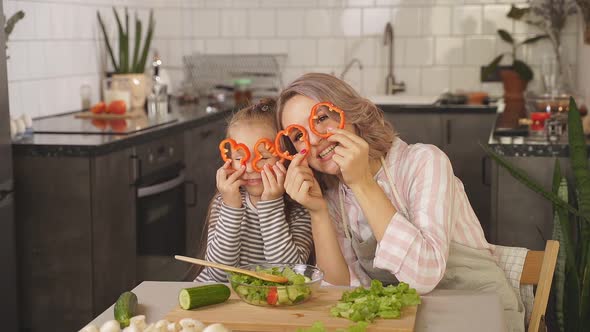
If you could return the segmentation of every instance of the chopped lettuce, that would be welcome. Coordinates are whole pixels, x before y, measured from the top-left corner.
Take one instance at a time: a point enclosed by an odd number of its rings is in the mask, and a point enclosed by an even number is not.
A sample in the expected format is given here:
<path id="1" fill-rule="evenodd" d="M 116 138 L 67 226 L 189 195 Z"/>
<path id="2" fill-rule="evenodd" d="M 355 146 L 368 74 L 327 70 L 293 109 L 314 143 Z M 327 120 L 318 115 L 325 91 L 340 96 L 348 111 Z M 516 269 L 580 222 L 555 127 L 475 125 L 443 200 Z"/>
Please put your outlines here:
<path id="1" fill-rule="evenodd" d="M 401 282 L 396 286 L 390 285 L 385 288 L 379 280 L 373 280 L 369 289 L 359 287 L 351 291 L 345 291 L 342 295 L 341 299 L 335 306 L 331 308 L 331 316 L 346 318 L 355 322 L 371 322 L 376 318 L 383 318 L 387 319 L 400 318 L 403 307 L 420 304 L 421 300 L 415 289 L 410 288 L 408 284 Z"/>

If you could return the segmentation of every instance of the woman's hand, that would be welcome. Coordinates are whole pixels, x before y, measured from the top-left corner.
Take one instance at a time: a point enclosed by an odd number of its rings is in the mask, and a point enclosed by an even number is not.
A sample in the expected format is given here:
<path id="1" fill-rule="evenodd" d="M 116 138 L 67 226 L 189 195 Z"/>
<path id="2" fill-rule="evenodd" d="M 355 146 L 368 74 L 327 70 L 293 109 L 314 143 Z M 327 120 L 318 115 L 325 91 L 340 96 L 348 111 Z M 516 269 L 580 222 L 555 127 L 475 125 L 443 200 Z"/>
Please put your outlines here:
<path id="1" fill-rule="evenodd" d="M 307 155 L 299 153 L 292 160 L 286 173 L 285 185 L 285 189 L 291 198 L 309 210 L 310 214 L 324 209 L 327 209 L 327 204 L 323 197 L 319 184 L 315 178 L 312 170 L 307 164 L 306 159 Z"/>
<path id="2" fill-rule="evenodd" d="M 240 186 L 247 182 L 240 178 L 245 173 L 246 167 L 242 165 L 237 171 L 232 169 L 230 165 L 232 160 L 227 160 L 221 168 L 219 168 L 216 174 L 216 178 L 217 188 L 221 194 L 223 202 L 227 205 L 234 208 L 240 208 L 242 204 L 241 196 L 239 190 Z"/>
<path id="3" fill-rule="evenodd" d="M 340 168 L 342 174 L 343 182 L 350 187 L 363 183 L 365 181 L 372 179 L 372 176 L 369 159 L 369 144 L 363 139 L 350 131 L 339 129 L 334 129 L 330 131 L 334 134 L 327 138 L 328 141 L 340 143 L 334 150 L 335 154 L 333 155 L 332 159 Z"/>
<path id="4" fill-rule="evenodd" d="M 263 191 L 261 197 L 262 201 L 274 200 L 282 196 L 285 192 L 284 183 L 287 170 L 279 161 L 271 167 L 267 164 L 264 165 L 261 174 L 263 185 Z"/>

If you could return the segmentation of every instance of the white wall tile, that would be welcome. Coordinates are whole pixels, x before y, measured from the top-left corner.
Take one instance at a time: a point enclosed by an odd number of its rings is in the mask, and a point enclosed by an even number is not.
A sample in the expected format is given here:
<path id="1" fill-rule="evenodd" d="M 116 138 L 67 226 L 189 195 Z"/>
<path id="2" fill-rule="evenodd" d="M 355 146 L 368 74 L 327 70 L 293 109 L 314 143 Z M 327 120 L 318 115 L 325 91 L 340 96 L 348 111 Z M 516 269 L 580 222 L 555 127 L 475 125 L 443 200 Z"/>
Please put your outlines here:
<path id="1" fill-rule="evenodd" d="M 205 53 L 210 54 L 228 54 L 232 53 L 232 45 L 231 40 L 223 39 L 214 39 L 210 40 L 206 40 L 205 43 Z"/>
<path id="2" fill-rule="evenodd" d="M 233 1 L 231 0 L 205 0 L 205 7 L 208 8 L 231 8 L 233 4 Z"/>
<path id="3" fill-rule="evenodd" d="M 412 7 L 401 7 L 392 10 L 392 19 L 391 21 L 394 29 L 395 36 L 417 36 L 421 34 L 422 26 L 422 13 L 420 8 Z"/>
<path id="4" fill-rule="evenodd" d="M 304 11 L 297 9 L 292 10 L 281 10 L 277 11 L 277 35 L 284 37 L 297 37 L 303 35 Z"/>
<path id="5" fill-rule="evenodd" d="M 211 37 L 220 35 L 220 12 L 217 10 L 200 10 L 193 10 L 193 35 L 200 37 Z"/>
<path id="6" fill-rule="evenodd" d="M 395 66 L 406 65 L 405 57 L 406 59 L 406 38 L 400 37 L 394 38 L 393 53 L 393 62 Z M 389 56 L 389 50 L 390 46 L 388 44 L 387 46 L 383 44 L 383 40 L 379 37 L 374 37 L 376 52 L 376 64 L 379 66 L 388 66 Z M 430 49 L 429 52 L 433 52 Z"/>
<path id="7" fill-rule="evenodd" d="M 487 5 L 483 7 L 483 26 L 482 28 L 483 34 L 496 34 L 498 29 L 502 29 L 507 31 L 511 33 L 513 30 L 513 20 L 506 16 L 510 8 L 510 5 Z"/>
<path id="8" fill-rule="evenodd" d="M 51 4 L 45 3 L 38 3 L 35 7 L 35 20 L 36 18 L 35 26 L 35 30 L 36 38 L 41 39 L 47 39 L 52 36 L 51 31 L 51 17 L 50 13 L 51 8 Z M 96 13 L 94 13 L 94 22 L 97 22 L 96 17 Z M 25 17 L 28 15 L 25 13 Z"/>
<path id="9" fill-rule="evenodd" d="M 310 39 L 289 39 L 288 60 L 288 64 L 291 66 L 315 66 L 317 62 L 316 61 L 317 48 L 316 44 L 316 40 Z"/>
<path id="10" fill-rule="evenodd" d="M 423 32 L 426 35 L 449 35 L 451 32 L 452 11 L 452 7 L 435 6 L 435 7 L 426 8 L 422 10 L 422 14 Z"/>
<path id="11" fill-rule="evenodd" d="M 222 36 L 227 37 L 239 37 L 248 35 L 247 29 L 248 25 L 248 21 L 247 12 L 243 10 L 224 10 L 221 12 L 222 32 Z"/>
<path id="12" fill-rule="evenodd" d="M 439 65 L 458 65 L 463 64 L 464 59 L 463 58 L 464 51 L 463 42 L 463 38 L 459 37 L 437 37 L 435 40 L 435 63 Z"/>
<path id="13" fill-rule="evenodd" d="M 465 39 L 465 64 L 470 65 L 483 65 L 487 64 L 491 61 L 496 57 L 495 51 L 495 37 L 470 37 Z"/>
<path id="14" fill-rule="evenodd" d="M 258 8 L 259 4 L 259 0 L 233 0 L 232 8 L 246 8 L 250 9 L 254 8 Z"/>
<path id="15" fill-rule="evenodd" d="M 156 22 L 156 28 L 154 34 L 156 38 L 163 38 L 161 37 L 173 38 L 177 37 L 181 35 L 181 9 L 156 9 L 154 12 L 154 19 Z"/>
<path id="16" fill-rule="evenodd" d="M 28 42 L 9 42 L 7 52 L 10 57 L 7 62 L 7 74 L 10 79 L 15 80 L 22 80 L 30 78 L 30 67 L 28 63 L 28 55 L 29 51 L 28 46 Z"/>
<path id="17" fill-rule="evenodd" d="M 378 42 L 383 42 L 377 38 L 351 38 L 347 39 L 346 50 L 346 58 L 349 60 L 353 58 L 358 58 L 364 67 L 376 65 L 376 51 Z"/>
<path id="18" fill-rule="evenodd" d="M 453 34 L 466 35 L 481 34 L 482 30 L 482 6 L 458 6 L 454 7 L 453 16 L 453 21 L 452 30 Z"/>
<path id="19" fill-rule="evenodd" d="M 305 8 L 314 7 L 317 5 L 317 1 L 323 1 L 321 0 L 299 0 L 295 1 L 291 0 L 260 0 L 259 7 L 268 8 Z"/>
<path id="20" fill-rule="evenodd" d="M 434 55 L 433 42 L 433 38 L 410 38 L 406 39 L 405 48 L 404 64 L 411 65 L 429 65 L 433 63 Z"/>
<path id="21" fill-rule="evenodd" d="M 259 40 L 255 39 L 238 39 L 233 41 L 233 53 L 242 54 L 255 54 L 260 53 L 259 44 Z"/>
<path id="22" fill-rule="evenodd" d="M 454 91 L 462 90 L 467 91 L 471 91 L 478 90 L 480 85 L 480 67 L 451 67 L 451 90 Z"/>
<path id="23" fill-rule="evenodd" d="M 22 2 L 13 2 L 15 5 L 5 9 L 5 15 L 7 19 L 13 14 L 19 10 L 21 10 L 25 13 L 25 17 L 19 21 L 12 31 L 10 38 L 12 40 L 34 39 L 36 36 L 36 13 L 35 9 L 34 4 L 26 2 Z"/>
<path id="24" fill-rule="evenodd" d="M 421 72 L 421 93 L 424 95 L 439 95 L 448 90 L 450 86 L 450 71 L 449 67 L 431 67 L 427 68 L 423 68 Z"/>
<path id="25" fill-rule="evenodd" d="M 276 31 L 275 28 L 276 27 L 275 12 L 274 10 L 266 9 L 258 9 L 254 10 L 248 10 L 249 32 L 249 36 L 254 37 L 265 37 L 274 36 Z"/>
<path id="26" fill-rule="evenodd" d="M 305 26 L 304 28 L 306 36 L 330 36 L 332 32 L 333 22 L 333 17 L 332 10 L 324 9 L 313 9 L 305 12 Z"/>
<path id="27" fill-rule="evenodd" d="M 41 42 L 35 42 L 33 41 L 28 44 L 28 64 L 31 75 L 31 78 L 44 78 L 47 74 L 47 69 L 46 56 L 45 43 Z M 8 76 L 12 79 L 12 74 Z M 11 60 L 7 63 L 10 64 Z"/>
<path id="28" fill-rule="evenodd" d="M 370 67 L 362 69 L 362 86 L 361 93 L 366 96 L 376 95 L 380 95 L 384 94 L 385 90 L 384 84 L 385 80 L 385 70 L 381 67 Z"/>
<path id="29" fill-rule="evenodd" d="M 192 37 L 194 36 L 193 19 L 193 10 L 191 9 L 185 9 L 181 10 L 181 32 L 180 36 L 187 38 Z"/>
<path id="30" fill-rule="evenodd" d="M 346 9 L 342 10 L 338 9 L 333 12 L 334 16 L 333 23 L 333 34 L 337 36 L 344 36 L 348 37 L 359 36 L 361 35 L 361 31 L 362 13 L 360 9 Z"/>
<path id="31" fill-rule="evenodd" d="M 302 75 L 307 72 L 303 67 L 290 67 L 285 69 L 282 73 L 282 77 L 283 85 L 286 86 L 293 81 Z"/>
<path id="32" fill-rule="evenodd" d="M 284 53 L 284 54 L 288 53 L 288 41 L 283 39 L 273 39 L 269 40 L 262 40 L 260 43 L 260 53 L 277 54 Z"/>
<path id="33" fill-rule="evenodd" d="M 362 32 L 364 36 L 371 35 L 382 35 L 384 31 L 386 24 L 391 21 L 391 12 L 389 8 L 370 8 L 366 9 L 363 9 L 363 28 Z"/>
<path id="34" fill-rule="evenodd" d="M 346 45 L 345 40 L 341 39 L 318 39 L 317 46 L 318 51 L 317 64 L 321 66 L 335 66 L 339 68 L 343 66 L 346 53 Z"/>
<path id="35" fill-rule="evenodd" d="M 345 0 L 345 5 L 349 6 L 350 7 L 369 7 L 374 5 L 375 4 L 375 0 Z"/>
<path id="36" fill-rule="evenodd" d="M 404 68 L 394 68 L 394 74 L 396 81 L 404 82 L 407 90 L 403 94 L 410 95 L 421 95 L 421 69 L 417 67 L 406 67 Z M 385 75 L 382 75 L 381 82 L 382 90 L 385 90 L 384 83 L 385 85 Z M 387 73 L 384 70 L 383 73 Z"/>
<path id="37" fill-rule="evenodd" d="M 22 102 L 23 104 L 23 99 L 21 95 L 21 88 L 22 82 L 11 82 L 8 86 L 9 102 L 9 106 L 10 114 L 11 118 L 15 118 L 20 117 L 23 113 Z"/>

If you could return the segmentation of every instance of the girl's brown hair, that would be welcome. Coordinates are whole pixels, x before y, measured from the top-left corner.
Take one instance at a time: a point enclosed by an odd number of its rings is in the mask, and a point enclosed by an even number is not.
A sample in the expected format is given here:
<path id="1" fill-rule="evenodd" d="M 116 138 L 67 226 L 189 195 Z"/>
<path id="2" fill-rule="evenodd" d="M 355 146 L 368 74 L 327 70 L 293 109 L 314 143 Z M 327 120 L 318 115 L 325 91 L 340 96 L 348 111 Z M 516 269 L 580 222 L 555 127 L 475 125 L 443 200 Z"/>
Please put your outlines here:
<path id="1" fill-rule="evenodd" d="M 342 109 L 345 113 L 347 123 L 353 126 L 357 134 L 369 144 L 369 159 L 378 159 L 385 156 L 391 147 L 396 134 L 391 124 L 385 120 L 383 112 L 371 101 L 361 96 L 348 84 L 332 75 L 320 73 L 309 73 L 303 75 L 291 83 L 282 91 L 277 104 L 277 121 L 282 129 L 283 125 L 281 119 L 285 104 L 292 98 L 300 94 L 319 102 L 330 102 Z M 322 186 L 331 186 L 332 181 L 322 181 Z M 320 178 L 326 180 L 331 177 L 320 176 Z"/>

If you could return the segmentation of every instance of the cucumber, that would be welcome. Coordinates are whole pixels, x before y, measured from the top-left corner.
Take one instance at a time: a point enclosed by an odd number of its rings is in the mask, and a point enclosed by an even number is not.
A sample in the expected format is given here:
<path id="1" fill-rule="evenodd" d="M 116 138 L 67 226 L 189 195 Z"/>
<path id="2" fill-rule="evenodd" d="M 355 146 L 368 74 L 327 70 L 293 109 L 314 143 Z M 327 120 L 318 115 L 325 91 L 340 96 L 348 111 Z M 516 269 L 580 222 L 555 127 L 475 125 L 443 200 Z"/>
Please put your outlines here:
<path id="1" fill-rule="evenodd" d="M 278 303 L 281 304 L 288 304 L 292 301 L 290 301 L 286 287 L 277 287 L 278 299 Z"/>
<path id="2" fill-rule="evenodd" d="M 122 328 L 128 327 L 131 319 L 135 314 L 137 306 L 138 301 L 137 296 L 132 292 L 128 291 L 121 294 L 115 304 L 114 309 L 114 317 L 119 323 Z"/>
<path id="3" fill-rule="evenodd" d="M 220 303 L 227 301 L 230 296 L 230 290 L 226 285 L 220 284 L 214 284 L 210 285 L 206 285 L 182 289 L 179 294 L 179 303 L 181 308 L 187 310 L 209 305 Z"/>

